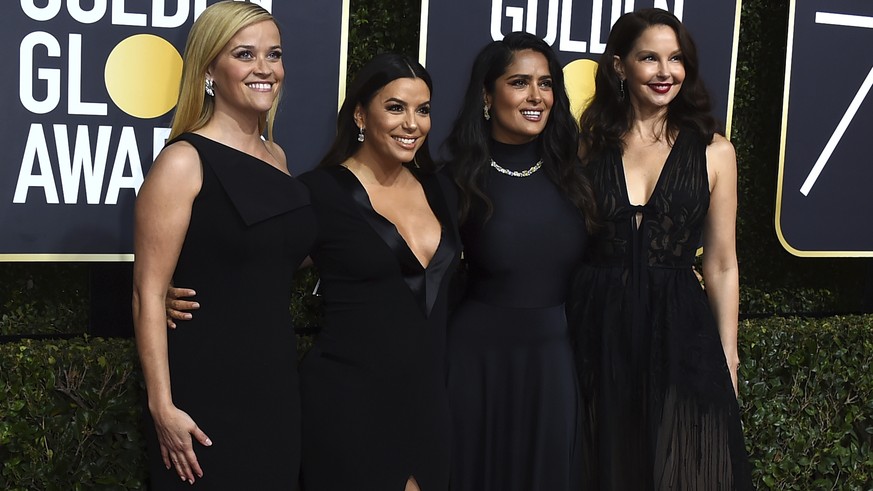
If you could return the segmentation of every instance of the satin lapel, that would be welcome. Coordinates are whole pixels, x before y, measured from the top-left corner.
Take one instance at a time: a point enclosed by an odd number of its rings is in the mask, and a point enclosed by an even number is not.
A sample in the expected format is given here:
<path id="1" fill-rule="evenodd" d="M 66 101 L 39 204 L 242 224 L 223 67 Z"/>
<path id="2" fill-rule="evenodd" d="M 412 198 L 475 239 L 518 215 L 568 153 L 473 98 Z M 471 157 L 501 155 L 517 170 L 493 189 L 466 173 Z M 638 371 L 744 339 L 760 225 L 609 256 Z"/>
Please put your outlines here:
<path id="1" fill-rule="evenodd" d="M 429 205 L 442 226 L 441 239 L 437 249 L 427 268 L 422 266 L 394 225 L 374 209 L 364 187 L 353 173 L 344 167 L 338 166 L 329 169 L 331 173 L 357 205 L 364 219 L 389 248 L 396 258 L 404 280 L 424 314 L 429 315 L 438 295 L 440 284 L 454 258 L 453 251 L 456 247 L 447 247 L 457 242 L 451 230 L 456 228 L 447 209 L 444 197 L 435 175 L 412 172 L 422 185 Z M 448 234 L 446 228 L 447 224 L 450 228 Z"/>
<path id="2" fill-rule="evenodd" d="M 440 292 L 442 282 L 453 264 L 458 247 L 457 226 L 453 215 L 448 208 L 448 205 L 437 175 L 428 173 L 412 172 L 419 180 L 424 190 L 426 197 L 431 208 L 441 225 L 441 239 L 439 245 L 425 271 L 425 283 L 426 311 L 429 316 Z"/>

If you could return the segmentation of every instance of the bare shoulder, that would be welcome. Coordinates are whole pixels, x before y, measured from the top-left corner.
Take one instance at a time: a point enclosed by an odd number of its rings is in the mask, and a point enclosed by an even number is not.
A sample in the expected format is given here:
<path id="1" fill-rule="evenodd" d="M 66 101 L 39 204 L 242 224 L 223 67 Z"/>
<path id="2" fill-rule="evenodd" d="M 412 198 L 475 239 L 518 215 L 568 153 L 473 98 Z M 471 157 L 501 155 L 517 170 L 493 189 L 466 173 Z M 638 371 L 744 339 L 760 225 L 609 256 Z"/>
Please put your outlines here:
<path id="1" fill-rule="evenodd" d="M 287 162 L 286 155 L 284 151 L 281 146 L 274 142 L 268 141 L 270 140 L 265 140 L 265 145 L 270 154 L 274 156 L 278 161 L 283 166 L 287 167 Z"/>
<path id="2" fill-rule="evenodd" d="M 182 170 L 189 168 L 199 167 L 200 163 L 200 157 L 195 147 L 186 141 L 177 141 L 161 150 L 152 167 L 163 167 Z"/>
<path id="3" fill-rule="evenodd" d="M 736 154 L 733 145 L 723 136 L 719 134 L 715 134 L 712 141 L 707 147 L 706 153 L 708 162 L 718 167 L 729 166 L 736 167 Z"/>
<path id="4" fill-rule="evenodd" d="M 182 190 L 198 191 L 202 180 L 202 171 L 199 153 L 190 143 L 183 141 L 178 141 L 164 148 L 159 154 L 149 171 L 146 181 L 168 182 L 181 191 Z"/>

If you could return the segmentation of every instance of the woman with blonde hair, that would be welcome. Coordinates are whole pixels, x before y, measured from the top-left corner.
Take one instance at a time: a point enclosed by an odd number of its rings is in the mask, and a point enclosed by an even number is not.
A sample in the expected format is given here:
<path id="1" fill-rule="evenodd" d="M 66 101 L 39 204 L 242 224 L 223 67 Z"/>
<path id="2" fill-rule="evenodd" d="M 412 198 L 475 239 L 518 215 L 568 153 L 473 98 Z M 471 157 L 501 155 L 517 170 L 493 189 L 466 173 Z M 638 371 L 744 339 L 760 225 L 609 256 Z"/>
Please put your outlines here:
<path id="1" fill-rule="evenodd" d="M 288 175 L 284 151 L 272 141 L 270 129 L 284 78 L 280 34 L 274 18 L 257 4 L 227 1 L 208 7 L 194 23 L 187 42 L 181 88 L 169 142 L 154 163 L 138 197 L 135 214 L 134 321 L 138 348 L 148 395 L 149 439 L 151 489 L 170 489 L 198 482 L 200 489 L 296 489 L 300 457 L 300 408 L 296 370 L 296 343 L 288 308 L 293 273 L 306 255 L 314 239 L 314 220 L 306 188 Z M 210 307 L 189 324 L 202 328 L 167 331 L 164 310 L 166 287 L 170 281 L 199 285 L 198 301 Z M 260 285 L 257 297 L 251 293 L 252 284 Z M 240 300 L 251 308 L 238 309 Z"/>

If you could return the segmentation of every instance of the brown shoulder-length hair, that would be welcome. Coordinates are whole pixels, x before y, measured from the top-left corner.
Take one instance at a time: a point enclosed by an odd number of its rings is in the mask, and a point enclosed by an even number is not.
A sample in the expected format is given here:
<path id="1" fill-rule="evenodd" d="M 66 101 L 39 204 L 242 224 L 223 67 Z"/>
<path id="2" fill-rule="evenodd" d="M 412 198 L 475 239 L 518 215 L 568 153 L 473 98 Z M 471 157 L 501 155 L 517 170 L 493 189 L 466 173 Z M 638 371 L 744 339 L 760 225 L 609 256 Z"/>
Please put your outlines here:
<path id="1" fill-rule="evenodd" d="M 653 26 L 667 26 L 675 32 L 681 52 L 685 73 L 685 78 L 678 94 L 668 105 L 666 120 L 667 138 L 674 138 L 681 127 L 697 132 L 706 142 L 710 142 L 717 131 L 717 123 L 710 113 L 711 106 L 709 96 L 699 75 L 699 62 L 695 43 L 682 23 L 671 13 L 661 9 L 651 8 L 628 13 L 621 16 L 610 31 L 605 49 L 600 59 L 595 78 L 595 93 L 590 104 L 583 113 L 580 119 L 581 140 L 586 158 L 592 158 L 603 152 L 623 148 L 622 138 L 630 128 L 635 116 L 629 97 L 623 97 L 620 88 L 620 78 L 614 67 L 614 57 L 625 58 L 646 29 Z"/>

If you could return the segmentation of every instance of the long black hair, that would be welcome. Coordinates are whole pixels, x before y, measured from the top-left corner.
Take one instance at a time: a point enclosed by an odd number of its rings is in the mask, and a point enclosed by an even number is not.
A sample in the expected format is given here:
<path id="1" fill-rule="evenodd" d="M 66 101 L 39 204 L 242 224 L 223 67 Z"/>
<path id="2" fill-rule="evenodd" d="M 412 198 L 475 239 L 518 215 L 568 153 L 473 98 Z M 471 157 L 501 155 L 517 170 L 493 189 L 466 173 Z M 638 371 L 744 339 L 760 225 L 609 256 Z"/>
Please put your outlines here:
<path id="1" fill-rule="evenodd" d="M 682 55 L 685 74 L 679 93 L 667 106 L 666 127 L 668 140 L 674 138 L 680 128 L 687 128 L 697 132 L 706 142 L 710 142 L 717 131 L 717 123 L 710 113 L 710 98 L 699 75 L 699 62 L 696 47 L 688 31 L 674 15 L 664 10 L 652 8 L 624 14 L 617 21 L 610 32 L 604 52 L 601 57 L 595 76 L 595 93 L 590 104 L 580 118 L 582 145 L 588 160 L 606 151 L 623 150 L 622 137 L 628 132 L 635 117 L 633 108 L 628 97 L 622 97 L 620 89 L 620 78 L 614 67 L 614 56 L 624 60 L 646 28 L 654 26 L 668 26 L 675 32 Z"/>
<path id="2" fill-rule="evenodd" d="M 460 190 L 460 213 L 462 221 L 466 219 L 474 202 L 481 201 L 486 207 L 485 219 L 489 218 L 493 211 L 493 204 L 482 188 L 483 181 L 490 165 L 490 146 L 491 124 L 483 118 L 483 93 L 494 94 L 496 80 L 503 75 L 519 51 L 532 50 L 541 54 L 546 58 L 553 83 L 554 101 L 543 132 L 538 136 L 543 154 L 543 170 L 556 185 L 577 207 L 584 215 L 588 230 L 594 230 L 596 222 L 596 207 L 592 187 L 584 172 L 577 156 L 578 130 L 565 88 L 562 67 L 551 47 L 540 38 L 525 32 L 514 32 L 505 36 L 503 40 L 491 42 L 482 49 L 475 59 L 461 109 L 445 145 L 450 155 L 449 165 L 453 178 Z"/>
<path id="3" fill-rule="evenodd" d="M 359 129 L 354 120 L 355 109 L 358 105 L 366 109 L 376 94 L 384 87 L 393 81 L 402 78 L 417 78 L 423 80 L 432 94 L 433 90 L 432 78 L 421 64 L 409 56 L 395 53 L 382 53 L 375 56 L 361 68 L 346 92 L 346 96 L 337 117 L 336 135 L 330 148 L 320 162 L 319 167 L 338 165 L 354 155 L 360 146 L 357 139 Z M 434 170 L 434 164 L 429 152 L 427 138 L 415 154 L 415 161 L 417 166 L 427 171 Z"/>

